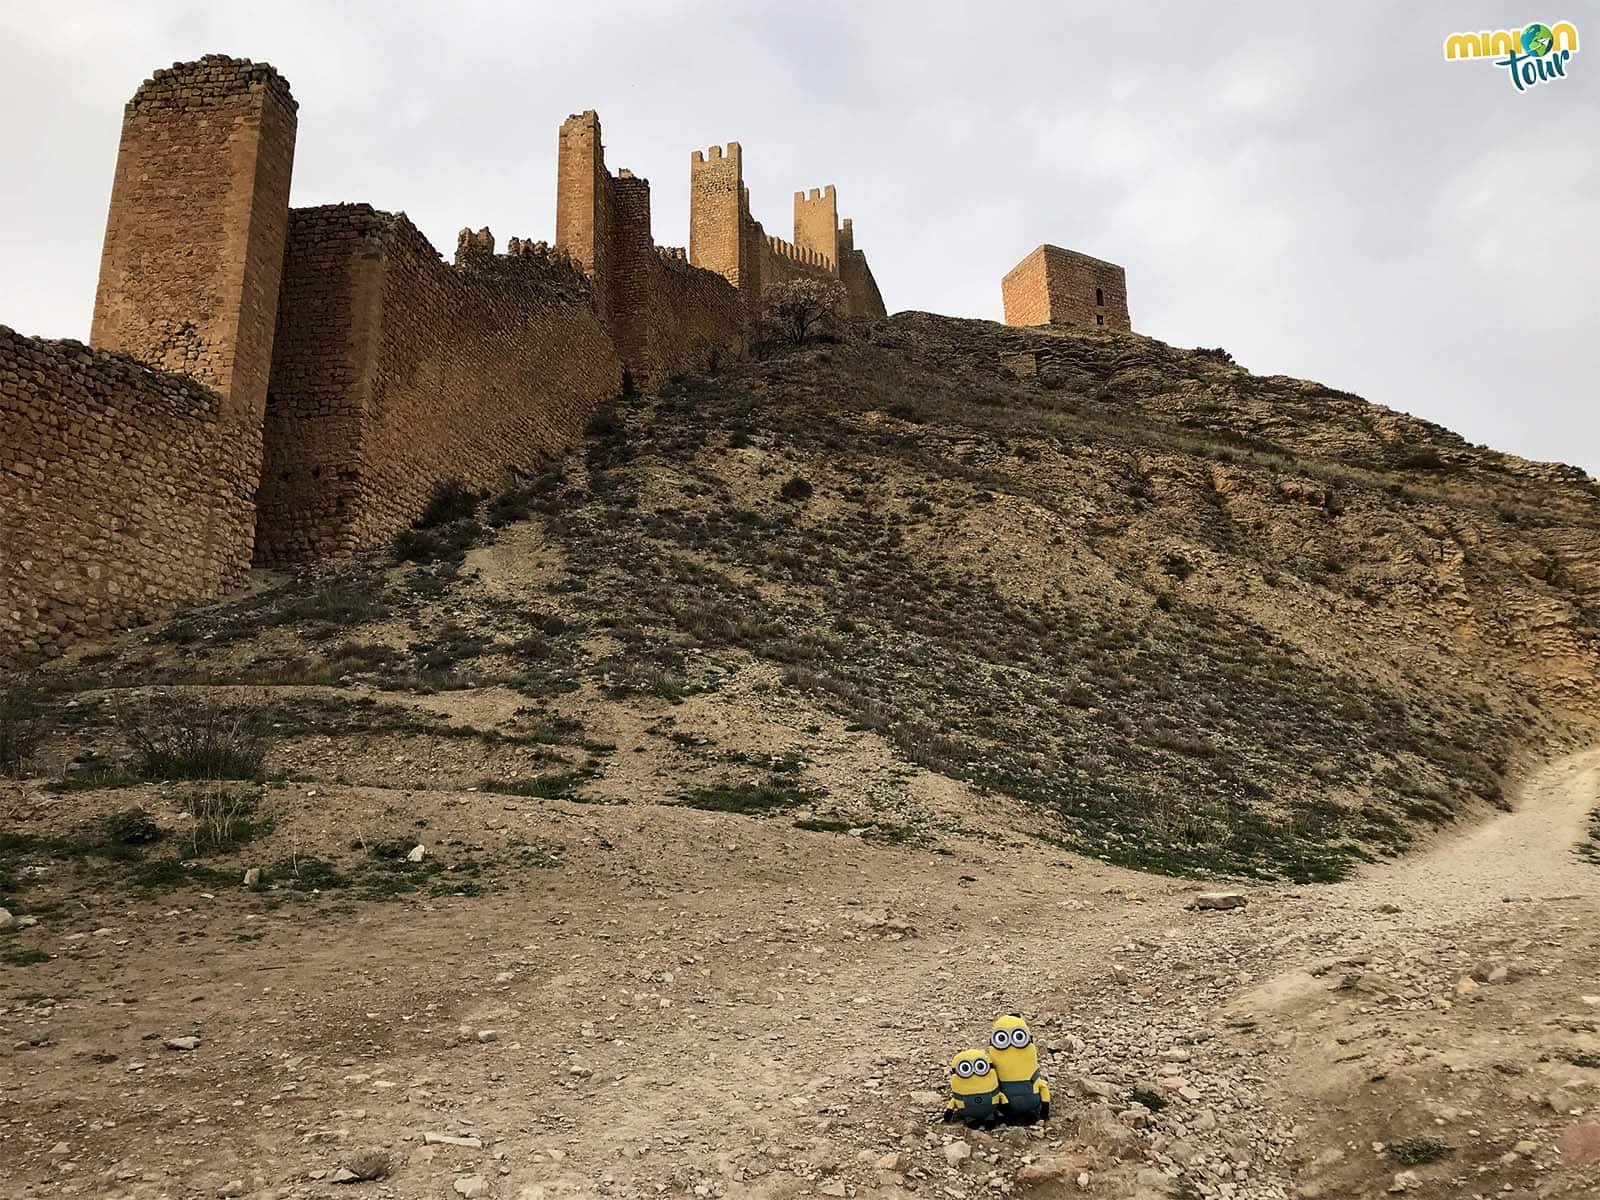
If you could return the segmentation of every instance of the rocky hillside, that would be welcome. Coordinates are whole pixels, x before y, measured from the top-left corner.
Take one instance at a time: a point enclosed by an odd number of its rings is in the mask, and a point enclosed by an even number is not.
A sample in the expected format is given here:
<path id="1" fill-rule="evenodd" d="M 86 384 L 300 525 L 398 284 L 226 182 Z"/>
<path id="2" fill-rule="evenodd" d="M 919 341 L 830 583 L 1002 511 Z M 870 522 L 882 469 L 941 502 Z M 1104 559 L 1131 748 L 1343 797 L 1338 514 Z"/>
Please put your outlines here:
<path id="1" fill-rule="evenodd" d="M 498 787 L 608 801 L 699 799 L 738 810 L 790 811 L 814 825 L 935 844 L 942 830 L 984 831 L 997 821 L 1044 842 L 1155 870 L 1332 879 L 1356 861 L 1399 852 L 1430 828 L 1487 811 L 1526 763 L 1588 741 L 1600 629 L 1600 489 L 1582 473 L 1474 448 L 1446 430 L 1314 383 L 1248 374 L 1221 354 L 1099 331 L 1030 331 L 911 313 L 858 328 L 846 336 L 624 397 L 594 420 L 581 453 L 531 468 L 492 497 L 440 494 L 428 518 L 384 553 L 279 581 L 53 672 L 52 726 L 64 731 L 38 769 L 116 774 L 129 720 L 118 688 L 248 685 L 213 695 L 267 723 L 277 769 L 377 784 L 413 768 L 403 746 L 377 779 L 333 770 L 308 748 L 314 739 L 443 736 L 396 697 L 454 697 L 455 735 L 491 687 L 519 702 L 462 742 L 474 750 L 417 785 Z M 891 753 L 895 769 L 825 777 L 812 769 L 809 737 L 824 725 Z M 673 731 L 674 709 L 691 700 L 750 744 Z M 993 811 L 943 808 L 913 776 L 957 781 Z"/>

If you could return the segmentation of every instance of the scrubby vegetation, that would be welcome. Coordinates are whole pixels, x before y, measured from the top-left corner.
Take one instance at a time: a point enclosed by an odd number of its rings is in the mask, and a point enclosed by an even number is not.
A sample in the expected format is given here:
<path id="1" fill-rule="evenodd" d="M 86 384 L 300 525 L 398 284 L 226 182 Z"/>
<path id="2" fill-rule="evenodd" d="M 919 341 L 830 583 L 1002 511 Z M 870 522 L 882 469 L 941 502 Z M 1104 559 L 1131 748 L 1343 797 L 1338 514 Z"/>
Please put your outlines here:
<path id="1" fill-rule="evenodd" d="M 143 779 L 194 780 L 253 779 L 262 776 L 266 759 L 266 743 L 258 732 L 259 720 L 255 712 L 192 700 L 178 699 L 152 704 L 131 724 L 129 736 L 136 756 L 136 773 Z"/>
<path id="2" fill-rule="evenodd" d="M 531 462 L 482 494 L 454 479 L 437 484 L 415 526 L 361 558 L 299 571 L 266 589 L 181 616 L 122 649 L 57 674 L 49 696 L 0 688 L 0 771 L 47 770 L 61 792 L 192 781 L 186 835 L 132 847 L 149 880 L 180 880 L 274 827 L 255 782 L 292 768 L 280 748 L 317 742 L 340 781 L 386 785 L 392 764 L 363 761 L 375 738 L 395 761 L 411 761 L 409 742 L 482 746 L 454 783 L 509 797 L 610 802 L 601 744 L 554 706 L 563 697 L 669 714 L 702 708 L 746 668 L 766 679 L 760 700 L 882 742 L 900 761 L 1021 802 L 1047 843 L 1161 871 L 1334 879 L 1359 860 L 1402 851 L 1418 831 L 1495 804 L 1514 754 L 1562 735 L 1561 709 L 1585 703 L 1529 672 L 1545 636 L 1563 658 L 1594 656 L 1600 624 L 1578 583 L 1590 568 L 1573 551 L 1599 525 L 1592 482 L 1475 450 L 1442 430 L 1316 385 L 1247 375 L 1221 350 L 1180 351 L 1122 335 L 1012 330 L 910 314 L 828 338 L 782 338 L 757 359 L 633 389 L 590 419 L 582 449 L 560 462 Z M 651 733 L 695 774 L 664 789 L 665 801 L 722 812 L 779 815 L 802 832 L 929 846 L 936 833 L 846 796 L 823 796 L 797 752 L 726 754 L 663 719 Z M 400 700 L 497 687 L 527 701 L 510 720 L 450 721 Z M 1575 616 L 1556 631 L 1483 618 L 1517 596 Z M 290 873 L 316 890 L 367 870 L 326 853 L 306 855 Z M 1036 356 L 1038 376 L 1019 379 L 999 358 L 1024 349 Z M 486 588 L 471 553 L 514 575 Z M 46 731 L 78 745 L 40 756 Z M 258 690 L 201 699 L 217 685 Z M 1470 659 L 1441 647 L 1471 641 Z"/>
<path id="3" fill-rule="evenodd" d="M 1416 1136 L 1393 1143 L 1388 1147 L 1389 1153 L 1395 1162 L 1403 1166 L 1415 1166 L 1434 1162 L 1451 1153 L 1452 1148 L 1448 1144 L 1428 1136 Z"/>
<path id="4" fill-rule="evenodd" d="M 44 709 L 34 691 L 21 680 L 0 676 L 0 775 L 18 774 L 27 767 L 45 734 Z"/>

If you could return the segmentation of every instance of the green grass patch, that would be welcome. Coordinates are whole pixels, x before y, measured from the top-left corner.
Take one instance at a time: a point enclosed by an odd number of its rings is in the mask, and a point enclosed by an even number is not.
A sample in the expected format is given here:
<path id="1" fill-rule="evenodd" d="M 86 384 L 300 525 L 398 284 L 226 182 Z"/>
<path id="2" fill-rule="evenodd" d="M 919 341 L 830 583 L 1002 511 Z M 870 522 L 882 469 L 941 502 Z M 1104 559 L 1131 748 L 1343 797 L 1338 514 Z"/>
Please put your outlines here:
<path id="1" fill-rule="evenodd" d="M 757 815 L 787 809 L 808 803 L 815 799 L 814 794 L 780 783 L 773 782 L 764 784 L 721 785 L 713 787 L 693 789 L 682 795 L 679 802 L 685 806 L 708 811 Z"/>
<path id="2" fill-rule="evenodd" d="M 242 872 L 214 868 L 181 858 L 157 858 L 141 860 L 131 865 L 125 877 L 130 886 L 154 892 L 165 892 L 194 887 L 212 890 L 235 886 L 242 879 Z"/>
<path id="3" fill-rule="evenodd" d="M 267 879 L 283 887 L 302 892 L 340 890 L 351 886 L 353 880 L 331 863 L 314 856 L 292 856 L 278 860 L 262 873 Z"/>
<path id="4" fill-rule="evenodd" d="M 795 828 L 815 832 L 838 833 L 847 833 L 853 826 L 849 821 L 827 818 L 802 818 L 794 822 Z"/>
<path id="5" fill-rule="evenodd" d="M 0 952 L 0 963 L 10 966 L 22 967 L 40 964 L 49 961 L 50 956 L 46 951 L 30 948 L 26 949 Z"/>
<path id="6" fill-rule="evenodd" d="M 592 777 L 592 772 L 585 770 L 570 772 L 549 774 L 521 780 L 504 780 L 484 779 L 479 782 L 480 791 L 543 799 L 573 799 L 575 791 Z"/>
<path id="7" fill-rule="evenodd" d="M 1437 1139 L 1426 1136 L 1416 1136 L 1392 1143 L 1388 1147 L 1389 1156 L 1397 1163 L 1403 1166 L 1413 1166 L 1426 1164 L 1439 1160 L 1454 1151 L 1451 1146 Z"/>
<path id="8" fill-rule="evenodd" d="M 1576 851 L 1581 858 L 1600 867 L 1600 809 L 1596 809 L 1590 814 L 1588 834 L 1586 839 L 1577 846 Z"/>

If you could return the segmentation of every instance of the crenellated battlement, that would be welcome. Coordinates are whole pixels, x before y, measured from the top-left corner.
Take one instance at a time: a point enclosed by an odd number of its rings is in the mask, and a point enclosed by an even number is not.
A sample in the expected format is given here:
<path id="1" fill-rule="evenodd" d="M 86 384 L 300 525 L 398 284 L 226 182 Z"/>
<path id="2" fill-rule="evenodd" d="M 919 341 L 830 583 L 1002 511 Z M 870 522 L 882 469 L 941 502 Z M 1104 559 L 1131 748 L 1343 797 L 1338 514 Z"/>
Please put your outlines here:
<path id="1" fill-rule="evenodd" d="M 455 263 L 458 268 L 475 259 L 493 258 L 495 249 L 495 237 L 488 228 L 484 228 L 475 232 L 468 228 L 463 228 L 458 235 Z"/>
<path id="2" fill-rule="evenodd" d="M 847 246 L 851 255 L 847 260 L 841 247 L 837 210 L 837 190 L 834 184 L 793 192 L 794 241 L 768 234 L 760 221 L 752 217 L 750 196 L 742 176 L 742 152 L 738 142 L 729 142 L 726 151 L 716 146 L 691 152 L 691 221 L 689 255 L 691 263 L 717 272 L 737 288 L 749 322 L 759 319 L 762 293 L 795 277 L 828 276 L 845 281 L 851 312 L 858 315 L 883 315 L 885 310 L 863 256 L 854 250 L 852 231 Z"/>
<path id="3" fill-rule="evenodd" d="M 837 198 L 834 184 L 819 188 L 812 188 L 809 192 L 797 191 L 794 196 L 794 240 L 797 246 L 820 256 L 836 273 L 839 259 Z"/>
<path id="4" fill-rule="evenodd" d="M 734 164 L 740 164 L 742 157 L 742 150 L 739 142 L 734 141 L 726 144 L 726 149 L 720 145 L 711 145 L 705 153 L 695 149 L 691 154 L 691 165 L 703 165 L 709 162 L 725 161 Z"/>
<path id="5" fill-rule="evenodd" d="M 804 266 L 812 267 L 823 273 L 831 273 L 833 262 L 815 251 L 803 248 L 774 235 L 766 235 L 766 243 L 774 253 Z"/>

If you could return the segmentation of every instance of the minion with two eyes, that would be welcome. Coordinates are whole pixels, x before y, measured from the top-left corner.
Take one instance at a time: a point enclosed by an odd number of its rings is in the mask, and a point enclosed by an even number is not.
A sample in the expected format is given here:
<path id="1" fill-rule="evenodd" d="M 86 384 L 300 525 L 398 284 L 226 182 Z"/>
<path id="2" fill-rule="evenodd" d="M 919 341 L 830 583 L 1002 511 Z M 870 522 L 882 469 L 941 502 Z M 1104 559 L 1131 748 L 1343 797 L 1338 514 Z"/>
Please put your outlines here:
<path id="1" fill-rule="evenodd" d="M 1048 1085 L 1040 1075 L 1037 1048 L 1027 1023 L 1018 1013 L 1006 1013 L 996 1018 L 990 1037 L 988 1054 L 998 1081 L 999 1090 L 1005 1101 L 1005 1118 L 1009 1123 L 1029 1124 L 1049 1118 L 1051 1094 Z"/>
<path id="2" fill-rule="evenodd" d="M 946 1106 L 944 1119 L 947 1123 L 960 1120 L 972 1127 L 996 1125 L 1002 1118 L 1008 1098 L 1000 1089 L 997 1075 L 984 1052 L 977 1049 L 968 1049 L 960 1052 L 951 1060 L 949 1082 L 952 1095 Z"/>

